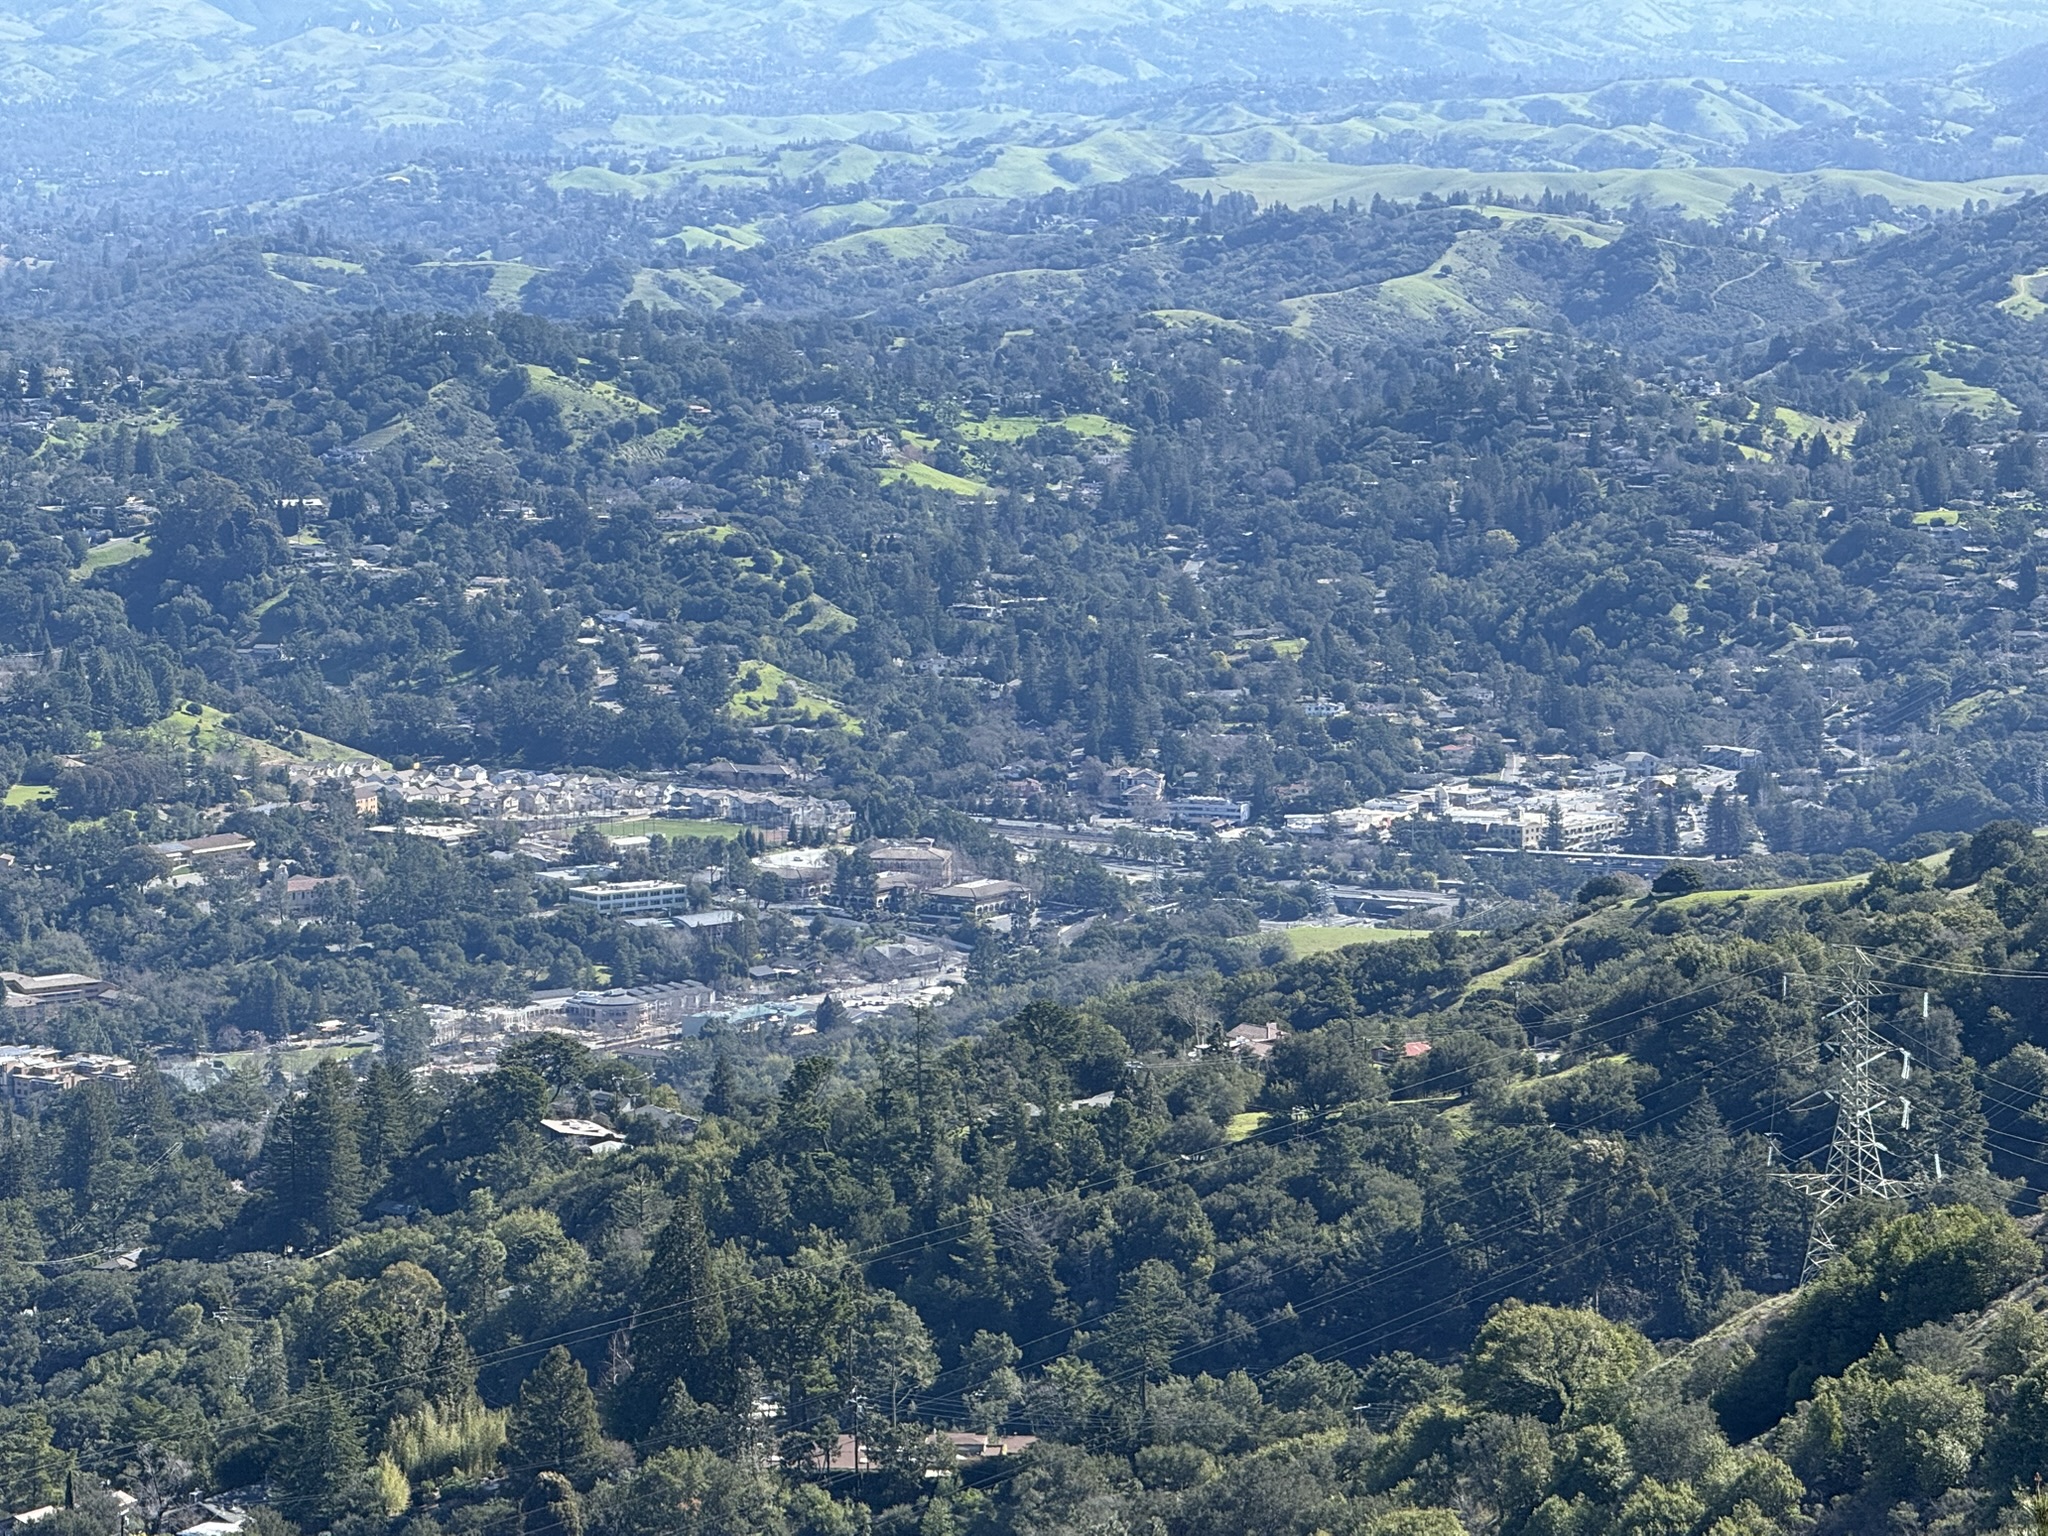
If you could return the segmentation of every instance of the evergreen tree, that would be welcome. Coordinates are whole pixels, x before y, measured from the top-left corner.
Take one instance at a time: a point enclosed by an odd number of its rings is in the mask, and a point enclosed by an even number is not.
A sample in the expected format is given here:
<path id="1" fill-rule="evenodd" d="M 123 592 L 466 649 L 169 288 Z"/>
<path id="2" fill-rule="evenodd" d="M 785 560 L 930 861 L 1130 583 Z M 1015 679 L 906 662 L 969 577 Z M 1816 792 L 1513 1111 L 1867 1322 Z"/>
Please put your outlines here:
<path id="1" fill-rule="evenodd" d="M 519 1536 L 582 1536 L 583 1524 L 580 1498 L 570 1481 L 557 1472 L 547 1471 L 539 1474 L 527 1489 L 519 1504 Z"/>
<path id="2" fill-rule="evenodd" d="M 386 1062 L 396 1068 L 411 1069 L 424 1066 L 428 1063 L 433 1037 L 433 1028 L 423 1009 L 415 1004 L 394 1011 L 385 1017 L 381 1026 L 382 1054 Z"/>
<path id="3" fill-rule="evenodd" d="M 1185 1286 L 1172 1266 L 1157 1259 L 1147 1260 L 1126 1277 L 1119 1294 L 1117 1312 L 1103 1329 L 1102 1344 L 1105 1359 L 1120 1380 L 1136 1381 L 1142 1398 L 1149 1402 L 1150 1385 L 1166 1377 L 1177 1350 L 1196 1332 L 1197 1324 Z"/>
<path id="4" fill-rule="evenodd" d="M 360 1155 L 366 1192 L 381 1186 L 394 1166 L 409 1152 L 423 1128 L 423 1115 L 411 1073 L 392 1064 L 388 1059 L 373 1060 L 359 1090 L 360 1126 Z"/>
<path id="5" fill-rule="evenodd" d="M 118 1197 L 126 1149 L 116 1131 L 117 1105 L 111 1088 L 97 1081 L 84 1083 L 69 1095 L 59 1163 L 59 1178 L 72 1197 L 74 1213 L 82 1218 L 97 1209 L 103 1211 Z"/>
<path id="6" fill-rule="evenodd" d="M 0 1432 L 0 1495 L 9 1510 L 29 1509 L 53 1503 L 61 1496 L 71 1465 L 70 1455 L 54 1446 L 50 1422 L 37 1412 L 16 1419 L 4 1432 Z"/>
<path id="7" fill-rule="evenodd" d="M 427 1391 L 430 1399 L 445 1408 L 454 1408 L 475 1400 L 477 1371 L 474 1355 L 459 1325 L 453 1318 L 448 1318 L 427 1368 Z"/>
<path id="8" fill-rule="evenodd" d="M 587 1487 L 602 1469 L 604 1445 L 596 1405 L 584 1368 L 561 1345 L 552 1348 L 522 1385 L 508 1428 L 506 1456 L 515 1480 L 554 1472 L 578 1487 Z"/>
<path id="9" fill-rule="evenodd" d="M 1706 846 L 1709 853 L 1722 857 L 1737 857 L 1747 852 L 1755 836 L 1755 827 L 1747 806 L 1725 787 L 1717 790 L 1708 805 L 1706 819 Z"/>
<path id="10" fill-rule="evenodd" d="M 865 852 L 856 849 L 840 856 L 836 862 L 834 881 L 834 900 L 837 905 L 855 913 L 865 913 L 873 910 L 877 900 L 877 873 L 873 862 Z"/>
<path id="11" fill-rule="evenodd" d="M 633 1371 L 621 1384 L 612 1409 L 617 1429 L 629 1438 L 639 1439 L 655 1424 L 675 1383 L 682 1382 L 697 1401 L 722 1404 L 729 1400 L 728 1325 L 724 1301 L 714 1272 L 709 1238 L 695 1196 L 685 1194 L 662 1230 L 652 1255 L 633 1332 Z"/>
<path id="12" fill-rule="evenodd" d="M 352 1083 L 345 1068 L 332 1059 L 323 1061 L 310 1075 L 305 1091 L 278 1110 L 265 1151 L 280 1221 L 309 1241 L 331 1242 L 355 1224 L 365 1196 L 359 1136 L 360 1121 Z"/>
<path id="13" fill-rule="evenodd" d="M 729 1055 L 721 1048 L 716 1055 L 704 1101 L 704 1110 L 709 1114 L 724 1117 L 732 1116 L 738 1108 L 737 1076 Z"/>
<path id="14" fill-rule="evenodd" d="M 271 1474 L 280 1511 L 303 1528 L 315 1530 L 351 1512 L 361 1500 L 367 1463 L 359 1428 L 339 1391 L 327 1379 L 322 1362 L 315 1362 L 305 1387 L 293 1405 L 288 1441 Z"/>

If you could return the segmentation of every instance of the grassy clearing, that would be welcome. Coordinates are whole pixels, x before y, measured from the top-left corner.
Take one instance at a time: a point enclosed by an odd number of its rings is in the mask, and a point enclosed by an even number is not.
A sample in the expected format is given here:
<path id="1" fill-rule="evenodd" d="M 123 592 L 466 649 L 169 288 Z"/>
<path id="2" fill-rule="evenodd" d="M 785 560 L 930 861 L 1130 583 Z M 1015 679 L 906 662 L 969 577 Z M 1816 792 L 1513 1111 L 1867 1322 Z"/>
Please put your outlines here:
<path id="1" fill-rule="evenodd" d="M 901 262 L 950 260 L 966 254 L 969 247 L 942 226 L 930 224 L 918 224 L 861 230 L 819 243 L 811 249 L 814 255 L 830 259 L 861 261 L 888 260 Z"/>
<path id="2" fill-rule="evenodd" d="M 74 577 L 80 578 L 145 557 L 151 552 L 148 537 L 144 536 L 115 538 L 89 549 L 83 561 L 73 573 Z"/>
<path id="3" fill-rule="evenodd" d="M 874 228 L 888 223 L 905 204 L 864 199 L 856 202 L 818 206 L 793 216 L 790 222 L 797 231 L 809 238 L 824 239 L 858 230 Z"/>
<path id="4" fill-rule="evenodd" d="M 1227 1143 L 1241 1142 L 1256 1134 L 1277 1117 L 1268 1112 L 1243 1112 L 1231 1117 L 1224 1130 L 1224 1136 Z"/>
<path id="5" fill-rule="evenodd" d="M 923 463 L 911 462 L 882 469 L 878 475 L 884 484 L 907 483 L 964 497 L 978 497 L 990 494 L 992 487 L 985 481 L 953 474 Z"/>
<path id="6" fill-rule="evenodd" d="M 831 636 L 853 633 L 859 626 L 855 617 L 827 599 L 815 595 L 809 600 L 810 616 L 796 628 L 798 633 L 815 636 Z"/>
<path id="7" fill-rule="evenodd" d="M 606 167 L 586 165 L 557 173 L 549 178 L 549 187 L 558 192 L 574 191 L 600 196 L 628 198 L 634 200 L 666 196 L 696 178 L 690 170 L 680 168 L 632 174 L 617 172 Z"/>
<path id="8" fill-rule="evenodd" d="M 1676 910 L 1688 910 L 1746 900 L 1801 900 L 1858 890 L 1864 885 L 1866 877 L 1860 875 L 1842 879 L 1781 887 L 1756 887 L 1703 891 L 1672 899 L 1660 904 Z"/>
<path id="9" fill-rule="evenodd" d="M 594 434 L 623 419 L 658 416 L 656 409 L 607 381 L 585 381 L 565 376 L 541 364 L 524 364 L 530 392 L 553 399 L 561 413 L 562 424 L 580 445 Z"/>
<path id="10" fill-rule="evenodd" d="M 9 787 L 0 801 L 6 808 L 20 808 L 54 799 L 55 793 L 54 786 L 18 784 Z"/>
<path id="11" fill-rule="evenodd" d="M 1288 948 L 1293 958 L 1300 959 L 1365 944 L 1428 939 L 1429 931 L 1340 925 L 1304 925 L 1283 930 Z"/>
<path id="12" fill-rule="evenodd" d="M 298 1078 L 307 1075 L 325 1059 L 334 1059 L 346 1062 L 356 1057 L 368 1054 L 372 1048 L 365 1045 L 346 1046 L 314 1046 L 273 1051 L 248 1051 L 229 1053 L 222 1058 L 232 1070 L 251 1065 L 261 1072 L 274 1063 L 287 1077 Z"/>
<path id="13" fill-rule="evenodd" d="M 1966 725 L 1994 701 L 2016 695 L 2020 690 L 1994 689 L 1985 690 L 1957 701 L 1941 711 L 1939 718 L 1946 725 L 1953 729 L 1958 729 Z"/>
<path id="14" fill-rule="evenodd" d="M 144 734 L 171 748 L 216 753 L 248 754 L 265 764 L 287 764 L 298 762 L 360 763 L 388 766 L 380 759 L 347 745 L 309 733 L 299 733 L 292 749 L 253 738 L 228 727 L 226 714 L 210 706 L 199 705 L 197 714 L 188 713 L 184 707 L 142 729 Z"/>
<path id="15" fill-rule="evenodd" d="M 329 294 L 337 291 L 340 284 L 349 278 L 365 275 L 366 269 L 362 264 L 337 258 L 286 253 L 265 252 L 260 256 L 269 274 L 306 294 Z"/>
<path id="16" fill-rule="evenodd" d="M 2014 414 L 2014 407 L 1997 391 L 1987 387 L 1972 385 L 1957 377 L 1939 372 L 1931 368 L 1926 371 L 1925 395 L 1930 401 L 1955 409 L 1966 410 L 1976 415 L 1988 417 Z"/>
<path id="17" fill-rule="evenodd" d="M 1942 508 L 1921 511 L 1913 514 L 1914 525 L 1925 527 L 1938 526 L 1957 526 L 1963 521 L 1962 513 L 1957 509 Z"/>
<path id="18" fill-rule="evenodd" d="M 1819 434 L 1826 437 L 1832 449 L 1838 452 L 1845 450 L 1852 442 L 1860 420 L 1846 420 L 1823 417 L 1789 407 L 1776 407 L 1776 425 L 1782 434 L 1795 438 L 1809 438 Z"/>
<path id="19" fill-rule="evenodd" d="M 1109 126 L 1070 144 L 1052 147 L 1011 144 L 998 151 L 992 162 L 962 183 L 962 190 L 986 197 L 1015 198 L 1127 180 L 1134 177 L 1163 174 L 1181 159 L 1187 146 L 1178 134 Z"/>
<path id="20" fill-rule="evenodd" d="M 763 243 L 763 236 L 751 228 L 721 224 L 709 227 L 685 226 L 673 235 L 665 237 L 658 243 L 681 246 L 687 254 L 710 250 L 746 250 Z"/>
<path id="21" fill-rule="evenodd" d="M 2011 279 L 2012 291 L 2010 295 L 1997 303 L 1997 308 L 2023 321 L 2032 321 L 2048 314 L 2048 268 L 2033 273 L 2016 275 Z"/>
<path id="22" fill-rule="evenodd" d="M 729 707 L 736 718 L 748 724 L 764 724 L 779 719 L 823 726 L 837 725 L 852 734 L 859 734 L 862 724 L 844 706 L 801 679 L 768 662 L 752 661 L 742 664 Z M 785 684 L 791 693 L 787 701 L 782 696 Z"/>
<path id="23" fill-rule="evenodd" d="M 744 829 L 738 825 L 721 821 L 663 818 L 638 818 L 591 824 L 592 829 L 609 838 L 649 837 L 659 835 L 667 839 L 702 838 L 730 841 L 739 837 Z"/>
<path id="24" fill-rule="evenodd" d="M 995 416 L 982 421 L 963 422 L 958 429 L 960 436 L 971 440 L 1013 443 L 1024 441 L 1045 428 L 1057 427 L 1078 438 L 1112 440 L 1121 445 L 1127 445 L 1133 436 L 1131 429 L 1100 414 L 1082 413 L 1059 418 L 1020 416 Z"/>
<path id="25" fill-rule="evenodd" d="M 543 269 L 524 262 L 479 259 L 422 263 L 423 267 L 436 268 L 484 270 L 490 275 L 484 298 L 492 305 L 502 307 L 516 304 L 524 289 Z"/>
<path id="26" fill-rule="evenodd" d="M 688 268 L 678 269 L 640 268 L 637 272 L 625 302 L 641 302 L 654 311 L 681 309 L 699 312 L 719 308 L 740 296 L 744 291 L 741 285 L 717 274 Z"/>

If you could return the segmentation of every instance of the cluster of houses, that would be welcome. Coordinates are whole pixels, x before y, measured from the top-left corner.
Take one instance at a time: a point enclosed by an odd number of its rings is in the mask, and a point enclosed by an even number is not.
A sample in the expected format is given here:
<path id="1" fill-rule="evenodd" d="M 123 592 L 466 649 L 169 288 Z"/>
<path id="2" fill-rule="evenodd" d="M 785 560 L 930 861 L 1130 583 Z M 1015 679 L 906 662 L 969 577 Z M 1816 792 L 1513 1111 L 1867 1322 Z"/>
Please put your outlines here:
<path id="1" fill-rule="evenodd" d="M 669 816 L 732 823 L 756 831 L 764 843 L 838 841 L 853 827 L 854 813 L 846 802 L 796 792 L 786 770 L 774 765 L 756 772 L 751 765 L 712 765 L 704 777 L 728 781 L 701 784 L 590 773 L 557 773 L 466 765 L 395 769 L 364 762 L 300 766 L 293 774 L 304 781 L 341 778 L 348 784 L 360 814 L 376 814 L 387 800 L 400 805 L 427 802 L 472 822 L 503 821 L 536 832 L 563 830 L 595 820 Z"/>
<path id="2" fill-rule="evenodd" d="M 1447 781 L 1326 812 L 1287 815 L 1285 830 L 1296 837 L 1335 836 L 1387 842 L 1401 825 L 1453 828 L 1473 847 L 1526 851 L 1588 852 L 1614 849 L 1626 834 L 1630 806 L 1645 786 L 1676 787 L 1682 779 L 1702 802 L 1722 788 L 1732 789 L 1753 749 L 1725 746 L 1703 748 L 1704 764 L 1681 768 L 1644 753 L 1631 753 L 1621 762 L 1599 763 L 1534 782 L 1524 775 L 1524 763 L 1512 755 L 1501 774 L 1467 782 Z M 1704 820 L 1691 800 L 1680 811 L 1680 848 L 1698 848 L 1705 840 Z"/>
<path id="3" fill-rule="evenodd" d="M 245 1510 L 219 1501 L 189 1499 L 166 1508 L 153 1504 L 147 1508 L 132 1494 L 120 1489 L 105 1489 L 100 1494 L 110 1505 L 115 1536 L 137 1536 L 146 1531 L 155 1531 L 161 1536 L 238 1536 L 249 1521 Z M 26 1533 L 59 1515 L 62 1505 L 48 1504 L 0 1516 L 9 1532 Z"/>

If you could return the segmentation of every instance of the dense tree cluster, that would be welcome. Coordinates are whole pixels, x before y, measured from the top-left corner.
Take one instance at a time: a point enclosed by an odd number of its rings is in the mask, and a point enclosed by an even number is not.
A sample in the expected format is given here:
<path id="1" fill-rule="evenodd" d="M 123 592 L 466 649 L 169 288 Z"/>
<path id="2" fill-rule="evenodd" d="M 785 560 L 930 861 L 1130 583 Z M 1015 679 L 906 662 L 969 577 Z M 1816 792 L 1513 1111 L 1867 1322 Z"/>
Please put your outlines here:
<path id="1" fill-rule="evenodd" d="M 2035 1418 L 2048 1335 L 2028 1298 L 2039 1247 L 2004 1211 L 2048 1159 L 2033 904 L 2048 890 L 2048 857 L 2022 829 L 1995 825 L 1942 859 L 1784 898 L 1591 890 L 1567 922 L 1492 941 L 1443 934 L 1229 973 L 1197 966 L 1072 1007 L 1035 1002 L 980 1036 L 867 1027 L 788 1059 L 722 1041 L 694 1134 L 620 1108 L 652 1090 L 638 1070 L 551 1035 L 528 1037 L 481 1078 L 421 1077 L 382 1057 L 354 1075 L 331 1060 L 294 1085 L 244 1071 L 197 1095 L 147 1069 L 119 1090 L 93 1084 L 6 1126 L 0 1180 L 9 1215 L 5 1497 L 25 1506 L 56 1491 L 70 1469 L 138 1488 L 174 1462 L 196 1486 L 269 1485 L 278 1515 L 304 1529 L 672 1531 L 680 1507 L 706 1531 L 1075 1530 L 1160 1521 L 1167 1529 L 1751 1533 L 1867 1529 L 1879 1517 L 1989 1530 L 2043 1466 Z M 1942 1162 L 1927 1210 L 1857 1209 L 1836 1217 L 1843 1258 L 1796 1294 L 1806 1208 L 1772 1164 L 1822 1154 L 1832 1115 L 1814 1091 L 1831 956 L 1857 944 L 1879 963 L 1878 1028 L 1914 1055 L 1914 1116 L 1885 1134 L 1900 1175 Z M 610 1104 L 630 1146 L 592 1160 L 549 1139 L 542 1117 Z M 1038 1437 L 1018 1458 L 962 1462 L 933 1429 Z M 1230 1026 L 1275 1019 L 1284 1035 L 1266 1060 L 1222 1046 Z M 133 1271 L 97 1258 L 140 1246 Z"/>

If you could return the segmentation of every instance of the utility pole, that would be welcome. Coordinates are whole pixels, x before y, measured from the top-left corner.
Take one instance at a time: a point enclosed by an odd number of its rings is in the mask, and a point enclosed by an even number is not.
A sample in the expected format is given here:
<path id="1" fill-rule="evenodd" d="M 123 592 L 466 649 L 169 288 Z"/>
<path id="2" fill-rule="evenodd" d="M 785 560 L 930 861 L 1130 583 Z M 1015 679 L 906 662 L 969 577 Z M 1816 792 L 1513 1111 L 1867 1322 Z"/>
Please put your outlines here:
<path id="1" fill-rule="evenodd" d="M 1902 1096 L 1895 1101 L 1880 1089 L 1877 1069 L 1897 1054 L 1901 1081 L 1910 1080 L 1911 1056 L 1881 1043 L 1872 1026 L 1868 1002 L 1877 994 L 1867 957 L 1857 948 L 1838 967 L 1840 1002 L 1828 1018 L 1833 1027 L 1826 1047 L 1835 1065 L 1826 1092 L 1836 1103 L 1836 1119 L 1826 1164 L 1821 1172 L 1791 1172 L 1785 1176 L 1815 1202 L 1801 1284 L 1809 1282 L 1839 1253 L 1833 1222 L 1841 1206 L 1854 1199 L 1901 1200 L 1924 1188 L 1924 1180 L 1899 1181 L 1886 1175 L 1882 1158 L 1892 1151 L 1879 1138 L 1876 1120 L 1880 1110 L 1898 1109 L 1901 1130 L 1910 1128 L 1911 1104 Z"/>

